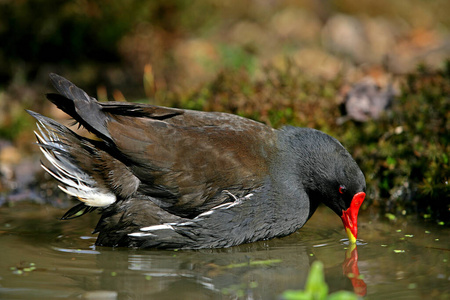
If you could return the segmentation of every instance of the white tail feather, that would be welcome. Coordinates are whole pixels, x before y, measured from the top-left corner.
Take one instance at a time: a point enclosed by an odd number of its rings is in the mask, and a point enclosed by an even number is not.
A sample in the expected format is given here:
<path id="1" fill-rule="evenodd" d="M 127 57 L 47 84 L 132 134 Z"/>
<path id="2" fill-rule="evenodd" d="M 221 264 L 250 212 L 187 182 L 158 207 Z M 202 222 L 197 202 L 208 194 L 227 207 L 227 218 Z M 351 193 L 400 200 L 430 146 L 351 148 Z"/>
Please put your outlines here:
<path id="1" fill-rule="evenodd" d="M 64 144 L 54 130 L 49 130 L 40 120 L 37 124 L 40 133 L 35 132 L 39 144 L 41 144 L 40 149 L 46 158 L 56 170 L 51 170 L 42 164 L 42 168 L 65 186 L 58 186 L 61 190 L 70 195 L 76 197 L 87 205 L 95 207 L 102 207 L 110 205 L 116 201 L 116 196 L 112 193 L 98 187 L 96 181 L 88 174 L 82 170 L 64 155 L 60 153 L 67 153 L 68 151 Z"/>

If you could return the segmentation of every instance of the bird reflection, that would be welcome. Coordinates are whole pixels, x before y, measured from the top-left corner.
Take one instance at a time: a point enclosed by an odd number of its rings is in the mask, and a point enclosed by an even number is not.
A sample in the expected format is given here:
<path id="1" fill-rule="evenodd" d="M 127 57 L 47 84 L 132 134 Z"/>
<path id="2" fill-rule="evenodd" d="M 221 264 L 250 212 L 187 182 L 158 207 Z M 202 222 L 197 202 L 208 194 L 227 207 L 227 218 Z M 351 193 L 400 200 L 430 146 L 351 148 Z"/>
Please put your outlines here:
<path id="1" fill-rule="evenodd" d="M 215 249 L 191 251 L 171 251 L 116 249 L 98 247 L 94 248 L 98 254 L 94 256 L 97 265 L 95 269 L 102 270 L 96 280 L 85 280 L 85 276 L 77 279 L 76 276 L 69 276 L 79 283 L 83 297 L 100 290 L 105 291 L 116 291 L 119 298 L 143 298 L 152 297 L 160 299 L 187 298 L 201 299 L 220 296 L 240 298 L 244 296 L 256 299 L 275 299 L 288 289 L 298 290 L 304 288 L 310 266 L 317 256 L 313 255 L 314 248 L 300 245 L 289 238 L 273 240 L 269 242 L 260 242 L 223 249 Z M 358 267 L 358 254 L 356 246 L 349 246 L 343 262 L 326 269 L 325 277 L 330 287 L 330 291 L 346 289 L 351 289 L 350 282 L 356 295 L 362 296 L 366 295 L 366 284 L 361 278 Z"/>

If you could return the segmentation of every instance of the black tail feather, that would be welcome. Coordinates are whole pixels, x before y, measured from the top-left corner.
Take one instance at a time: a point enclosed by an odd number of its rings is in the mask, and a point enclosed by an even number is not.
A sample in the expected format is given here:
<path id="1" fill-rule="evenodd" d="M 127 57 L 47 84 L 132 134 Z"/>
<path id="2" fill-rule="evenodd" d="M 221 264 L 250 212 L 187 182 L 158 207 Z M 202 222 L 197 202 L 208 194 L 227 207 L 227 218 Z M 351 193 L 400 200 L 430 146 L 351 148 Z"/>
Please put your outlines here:
<path id="1" fill-rule="evenodd" d="M 91 97 L 88 94 L 68 80 L 63 77 L 58 75 L 54 73 L 50 73 L 49 76 L 52 83 L 52 84 L 55 88 L 60 94 L 68 99 L 75 100 L 73 99 L 78 99 L 83 100 L 87 102 L 91 101 Z"/>
<path id="2" fill-rule="evenodd" d="M 67 211 L 61 218 L 61 220 L 68 220 L 77 218 L 82 216 L 95 210 L 97 208 L 95 207 L 88 206 L 83 203 L 80 203 L 78 204 Z"/>
<path id="3" fill-rule="evenodd" d="M 108 116 L 103 111 L 101 106 L 97 100 L 89 95 L 70 81 L 56 74 L 51 73 L 49 76 L 53 85 L 60 94 L 55 94 L 53 93 L 47 94 L 47 98 L 59 108 L 69 115 L 85 128 L 107 142 L 113 143 L 111 136 L 106 126 L 108 120 Z"/>

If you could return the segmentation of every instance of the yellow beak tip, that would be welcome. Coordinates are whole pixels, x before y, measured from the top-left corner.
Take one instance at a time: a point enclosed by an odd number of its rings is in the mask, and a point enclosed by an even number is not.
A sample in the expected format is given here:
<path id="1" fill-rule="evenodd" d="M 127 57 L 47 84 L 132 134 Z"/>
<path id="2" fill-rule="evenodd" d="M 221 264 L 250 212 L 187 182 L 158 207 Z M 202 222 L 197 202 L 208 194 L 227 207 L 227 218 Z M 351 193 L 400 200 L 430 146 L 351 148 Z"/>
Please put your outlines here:
<path id="1" fill-rule="evenodd" d="M 348 236 L 349 241 L 353 244 L 357 243 L 356 242 L 356 238 L 353 234 L 349 228 L 346 228 L 346 232 Z"/>

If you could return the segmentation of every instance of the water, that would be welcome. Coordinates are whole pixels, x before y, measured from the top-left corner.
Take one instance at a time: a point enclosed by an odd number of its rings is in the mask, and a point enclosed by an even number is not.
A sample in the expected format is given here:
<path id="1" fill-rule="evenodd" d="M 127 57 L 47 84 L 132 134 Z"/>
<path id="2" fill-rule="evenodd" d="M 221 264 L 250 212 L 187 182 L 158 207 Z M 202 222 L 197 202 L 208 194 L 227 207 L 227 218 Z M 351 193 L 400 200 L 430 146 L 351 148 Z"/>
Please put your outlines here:
<path id="1" fill-rule="evenodd" d="M 449 248 L 449 228 L 402 219 L 393 222 L 366 211 L 362 211 L 359 220 L 359 238 L 357 252 L 349 250 L 340 218 L 327 208 L 321 207 L 305 227 L 288 237 L 219 250 L 179 251 L 113 249 L 94 246 L 95 238 L 91 233 L 99 216 L 94 213 L 71 221 L 58 221 L 64 211 L 47 206 L 19 204 L 13 207 L 0 207 L 0 299 L 52 299 L 57 298 L 80 299 L 278 299 L 286 289 L 303 289 L 310 265 L 315 260 L 323 261 L 325 268 L 325 277 L 331 292 L 339 290 L 355 291 L 369 299 L 450 299 Z"/>

